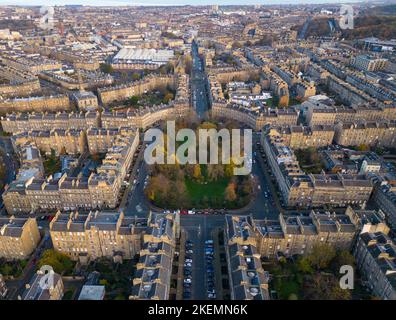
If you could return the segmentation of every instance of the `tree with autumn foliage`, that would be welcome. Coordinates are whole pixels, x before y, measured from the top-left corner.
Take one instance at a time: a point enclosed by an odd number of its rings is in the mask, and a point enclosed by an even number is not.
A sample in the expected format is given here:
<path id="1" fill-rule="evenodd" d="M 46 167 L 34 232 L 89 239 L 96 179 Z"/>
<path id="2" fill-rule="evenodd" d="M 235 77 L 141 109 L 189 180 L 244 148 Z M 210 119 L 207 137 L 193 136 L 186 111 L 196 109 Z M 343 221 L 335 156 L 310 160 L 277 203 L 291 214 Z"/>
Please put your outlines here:
<path id="1" fill-rule="evenodd" d="M 193 168 L 193 178 L 198 181 L 201 181 L 202 179 L 201 166 L 199 164 L 195 164 Z"/>
<path id="2" fill-rule="evenodd" d="M 225 200 L 231 202 L 236 200 L 237 199 L 236 188 L 236 184 L 234 182 L 230 182 L 226 188 L 225 191 L 224 196 Z"/>

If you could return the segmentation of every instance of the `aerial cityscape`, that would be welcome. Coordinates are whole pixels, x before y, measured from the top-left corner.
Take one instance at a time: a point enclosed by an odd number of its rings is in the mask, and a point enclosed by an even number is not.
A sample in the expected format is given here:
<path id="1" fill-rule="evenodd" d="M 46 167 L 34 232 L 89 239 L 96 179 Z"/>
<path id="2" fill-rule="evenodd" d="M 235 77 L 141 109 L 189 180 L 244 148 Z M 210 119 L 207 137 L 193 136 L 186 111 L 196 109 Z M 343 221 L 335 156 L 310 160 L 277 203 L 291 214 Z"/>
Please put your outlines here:
<path id="1" fill-rule="evenodd" d="M 351 1 L 347 3 L 316 1 L 227 2 L 164 1 L 93 1 L 66 1 L 0 2 L 0 300 L 126 300 L 132 304 L 142 300 L 167 300 L 170 305 L 181 300 L 233 303 L 238 300 L 267 300 L 263 304 L 276 300 L 396 300 L 396 1 Z M 156 304 L 151 314 L 166 314 Z M 232 312 L 243 314 L 243 307 Z M 225 308 L 215 312 L 226 314 Z"/>

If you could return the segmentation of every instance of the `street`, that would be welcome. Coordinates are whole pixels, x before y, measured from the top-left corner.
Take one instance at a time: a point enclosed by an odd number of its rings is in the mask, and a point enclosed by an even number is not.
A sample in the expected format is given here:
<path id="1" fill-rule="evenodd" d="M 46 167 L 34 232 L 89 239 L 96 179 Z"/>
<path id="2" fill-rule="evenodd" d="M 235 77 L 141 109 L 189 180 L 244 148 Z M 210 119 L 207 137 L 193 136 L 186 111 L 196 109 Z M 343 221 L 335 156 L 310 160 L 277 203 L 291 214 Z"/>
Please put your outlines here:
<path id="1" fill-rule="evenodd" d="M 183 215 L 181 218 L 181 224 L 187 235 L 187 240 L 191 240 L 193 242 L 192 267 L 193 271 L 192 273 L 193 277 L 192 284 L 192 298 L 202 300 L 207 298 L 206 276 L 207 276 L 205 261 L 205 241 L 211 238 L 211 231 L 218 227 L 224 227 L 224 216 L 220 215 Z"/>
<path id="2" fill-rule="evenodd" d="M 203 69 L 203 64 L 201 59 L 198 54 L 198 48 L 197 44 L 193 41 L 192 48 L 193 64 L 191 82 L 192 104 L 195 109 L 197 114 L 200 119 L 206 119 L 209 106 L 209 102 L 207 90 L 207 78 L 205 73 Z"/>
<path id="3" fill-rule="evenodd" d="M 2 137 L 4 136 L 0 137 L 0 148 L 3 154 L 3 158 L 6 170 L 6 175 L 4 183 L 7 184 L 11 183 L 15 178 L 16 174 L 16 169 L 18 165 L 16 160 L 17 158 L 14 154 L 14 152 L 11 141 L 9 137 Z M 0 202 L 1 214 L 6 214 L 5 210 L 3 207 L 3 201 L 1 196 Z"/>
<path id="4" fill-rule="evenodd" d="M 144 161 L 143 156 L 138 156 L 137 161 L 139 161 L 135 164 L 136 168 L 135 175 L 131 175 L 130 181 L 132 181 L 130 191 L 127 196 L 128 197 L 125 208 L 125 215 L 129 215 L 141 217 L 147 217 L 149 209 L 149 204 L 144 193 L 144 184 L 147 177 L 147 167 Z M 144 152 L 144 147 L 141 148 L 141 154 L 145 153 Z M 132 182 L 136 180 L 135 184 Z"/>

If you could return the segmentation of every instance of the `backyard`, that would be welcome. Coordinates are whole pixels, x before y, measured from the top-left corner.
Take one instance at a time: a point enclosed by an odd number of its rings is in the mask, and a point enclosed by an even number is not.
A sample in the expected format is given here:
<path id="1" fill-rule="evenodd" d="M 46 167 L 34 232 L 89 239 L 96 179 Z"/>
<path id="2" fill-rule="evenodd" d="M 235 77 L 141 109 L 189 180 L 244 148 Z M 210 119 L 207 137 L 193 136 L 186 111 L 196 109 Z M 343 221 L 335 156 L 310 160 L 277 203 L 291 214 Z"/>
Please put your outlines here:
<path id="1" fill-rule="evenodd" d="M 21 276 L 23 271 L 26 266 L 28 262 L 28 260 L 19 260 L 7 261 L 1 257 L 0 262 L 0 274 L 1 274 L 6 277 L 17 278 Z"/>
<path id="2" fill-rule="evenodd" d="M 124 260 L 123 263 L 114 263 L 111 259 L 102 258 L 98 260 L 91 263 L 88 267 L 88 272 L 96 271 L 100 273 L 100 277 L 99 284 L 104 285 L 106 289 L 105 300 L 128 300 L 129 295 L 131 294 L 132 282 L 133 277 L 135 272 L 137 260 L 135 259 L 128 260 Z"/>
<path id="3" fill-rule="evenodd" d="M 299 149 L 294 152 L 301 167 L 306 173 L 318 174 L 322 172 L 321 171 L 325 169 L 324 165 L 321 161 L 320 156 L 317 149 L 310 147 L 311 148 L 303 149 Z"/>
<path id="4" fill-rule="evenodd" d="M 45 173 L 48 175 L 51 175 L 60 171 L 61 171 L 61 163 L 60 158 L 56 156 L 55 149 L 54 151 L 52 148 L 51 153 L 48 157 L 44 158 L 43 164 Z M 41 152 L 41 154 L 46 154 L 42 152 Z"/>
<path id="5" fill-rule="evenodd" d="M 373 299 L 360 284 L 360 280 L 355 275 L 354 284 L 354 289 L 341 289 L 339 282 L 340 273 L 339 270 L 342 265 L 355 265 L 354 257 L 347 251 L 343 250 L 335 250 L 332 246 L 321 244 L 314 247 L 310 255 L 304 256 L 295 256 L 292 258 L 279 257 L 278 261 L 263 263 L 263 268 L 271 274 L 270 289 L 281 300 L 332 300 Z"/>
<path id="6" fill-rule="evenodd" d="M 45 265 L 51 266 L 55 272 L 61 275 L 72 275 L 74 270 L 75 264 L 67 255 L 63 254 L 52 249 L 46 249 L 43 253 L 37 263 L 37 269 L 39 269 Z"/>

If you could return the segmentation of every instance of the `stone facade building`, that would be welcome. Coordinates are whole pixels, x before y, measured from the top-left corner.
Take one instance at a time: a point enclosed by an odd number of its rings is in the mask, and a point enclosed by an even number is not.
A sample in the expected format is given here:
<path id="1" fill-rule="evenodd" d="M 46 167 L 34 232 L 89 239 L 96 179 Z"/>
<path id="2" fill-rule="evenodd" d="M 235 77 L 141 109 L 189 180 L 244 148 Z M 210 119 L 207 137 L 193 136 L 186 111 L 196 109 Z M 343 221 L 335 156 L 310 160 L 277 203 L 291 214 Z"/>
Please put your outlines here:
<path id="1" fill-rule="evenodd" d="M 0 99 L 0 114 L 4 114 L 14 112 L 43 112 L 48 111 L 53 112 L 60 111 L 71 110 L 71 105 L 69 99 L 67 95 L 60 94 L 55 96 L 43 96 L 20 98 Z"/>
<path id="2" fill-rule="evenodd" d="M 103 257 L 112 258 L 119 255 L 126 259 L 131 259 L 141 250 L 142 244 L 142 232 L 147 228 L 146 219 L 141 219 L 134 217 L 125 217 L 124 212 L 108 212 L 92 211 L 87 214 L 81 214 L 77 212 L 65 213 L 58 211 L 54 218 L 50 224 L 50 233 L 54 249 L 69 256 L 73 260 L 79 260 L 81 261 L 92 260 Z"/>
<path id="3" fill-rule="evenodd" d="M 374 146 L 384 146 L 391 147 L 396 145 L 396 121 L 367 122 L 338 123 L 335 127 L 335 134 L 334 139 L 336 143 L 345 146 L 357 146 L 361 145 Z"/>
<path id="4" fill-rule="evenodd" d="M 288 206 L 311 207 L 321 206 L 324 204 L 329 204 L 339 206 L 344 206 L 350 204 L 362 205 L 366 203 L 370 197 L 373 190 L 372 182 L 365 175 L 353 174 L 307 174 L 302 170 L 292 149 L 287 145 L 287 141 L 279 135 L 269 135 L 270 130 L 269 126 L 262 134 L 261 141 L 269 164 L 276 178 L 283 200 Z"/>
<path id="5" fill-rule="evenodd" d="M 227 215 L 226 220 L 225 233 L 226 253 L 232 300 L 270 300 L 268 285 L 269 277 L 268 272 L 265 272 L 262 266 L 260 253 L 257 248 L 257 239 L 255 231 L 253 230 L 251 218 L 248 216 L 235 216 Z"/>
<path id="6" fill-rule="evenodd" d="M 52 113 L 14 113 L 1 117 L 1 124 L 4 131 L 13 134 L 21 132 L 37 130 L 44 130 L 61 129 L 65 130 L 70 129 L 84 130 L 90 127 L 100 127 L 100 113 L 95 111 L 87 111 L 89 112 L 69 113 L 64 112 Z"/>
<path id="7" fill-rule="evenodd" d="M 139 260 L 136 266 L 136 270 L 133 279 L 132 293 L 129 297 L 130 300 L 168 300 L 170 296 L 171 286 L 172 264 L 175 251 L 176 239 L 178 236 L 179 222 L 177 214 L 150 214 L 148 221 L 148 227 L 143 236 L 143 246 L 139 254 Z"/>
<path id="8" fill-rule="evenodd" d="M 332 144 L 334 135 L 334 130 L 332 126 L 328 125 L 315 125 L 310 127 L 304 126 L 272 126 L 269 133 L 271 135 L 277 135 L 283 138 L 287 146 L 294 149 L 305 149 L 311 147 L 318 148 L 330 145 Z"/>
<path id="9" fill-rule="evenodd" d="M 365 232 L 359 235 L 354 251 L 354 255 L 356 260 L 356 266 L 366 281 L 373 294 L 384 300 L 396 300 L 396 246 L 392 240 L 385 234 L 380 232 L 372 233 Z"/>
<path id="10" fill-rule="evenodd" d="M 16 180 L 12 182 L 3 194 L 3 199 L 7 212 L 11 214 L 16 213 L 27 213 L 39 210 L 57 209 L 66 210 L 75 210 L 79 208 L 89 209 L 104 208 L 115 208 L 118 203 L 118 198 L 122 184 L 139 143 L 139 133 L 134 129 L 122 130 L 106 153 L 101 165 L 97 168 L 96 173 L 91 173 L 88 178 L 83 176 L 73 177 L 69 177 L 65 172 L 60 179 L 55 179 L 51 176 L 46 179 L 42 179 L 33 177 L 27 180 L 22 181 Z"/>
<path id="11" fill-rule="evenodd" d="M 309 216 L 288 216 L 281 214 L 278 220 L 254 220 L 253 225 L 255 230 L 258 234 L 257 246 L 261 255 L 270 258 L 276 258 L 280 253 L 288 256 L 297 255 L 305 255 L 310 253 L 315 245 L 320 244 L 328 244 L 338 249 L 351 250 L 353 241 L 358 229 L 357 227 L 346 214 L 337 214 L 312 210 Z"/>
<path id="12" fill-rule="evenodd" d="M 0 257 L 10 260 L 14 260 L 27 259 L 36 248 L 39 243 L 41 238 L 36 220 L 33 218 L 19 218 L 12 216 L 10 217 L 4 217 L 0 218 Z"/>
<path id="13" fill-rule="evenodd" d="M 175 88 L 176 86 L 176 79 L 174 75 L 159 76 L 157 75 L 153 76 L 149 75 L 143 79 L 126 84 L 121 85 L 102 88 L 98 89 L 98 94 L 99 98 L 103 105 L 107 105 L 115 101 L 123 101 L 133 96 L 139 96 L 149 91 L 155 90 L 157 88 L 161 86 L 165 87 L 168 86 Z"/>

